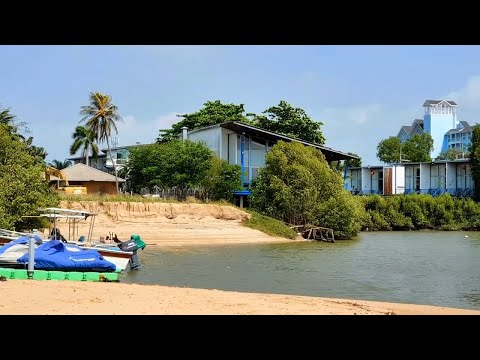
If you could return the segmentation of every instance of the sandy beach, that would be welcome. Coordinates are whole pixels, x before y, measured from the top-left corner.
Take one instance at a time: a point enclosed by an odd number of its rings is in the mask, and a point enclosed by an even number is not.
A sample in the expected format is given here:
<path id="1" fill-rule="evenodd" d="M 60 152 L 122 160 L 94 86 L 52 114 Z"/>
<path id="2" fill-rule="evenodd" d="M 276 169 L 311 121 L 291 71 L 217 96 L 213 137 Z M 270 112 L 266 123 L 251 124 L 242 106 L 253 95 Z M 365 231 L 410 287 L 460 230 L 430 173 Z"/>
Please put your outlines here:
<path id="1" fill-rule="evenodd" d="M 118 283 L 99 283 L 62 281 L 0 280 L 1 305 L 0 314 L 340 314 L 426 314 L 480 314 L 478 311 L 419 305 L 287 295 L 246 293 L 227 291 Z M 271 242 L 286 242 L 291 240 L 269 236 L 259 231 L 243 227 L 240 222 L 250 215 L 239 209 L 228 206 L 176 203 L 130 203 L 62 202 L 61 207 L 85 210 L 98 213 L 93 235 L 96 240 L 112 231 L 116 232 L 121 240 L 126 240 L 133 234 L 139 234 L 146 243 L 153 246 L 193 246 L 200 245 Z M 68 233 L 68 226 L 62 221 L 59 226 L 63 233 Z M 86 234 L 88 227 L 87 222 L 79 228 L 81 234 Z"/>
<path id="2" fill-rule="evenodd" d="M 2 295 L 2 301 L 0 305 L 0 314 L 116 314 L 120 315 L 173 314 L 236 314 L 240 315 L 255 314 L 273 314 L 284 315 L 288 314 L 363 315 L 395 314 L 400 315 L 436 315 L 465 315 L 472 314 L 480 315 L 479 311 L 417 305 L 312 297 L 269 294 L 258 294 L 199 289 L 114 283 L 103 283 L 55 281 L 10 280 L 0 283 L 0 291 Z"/>

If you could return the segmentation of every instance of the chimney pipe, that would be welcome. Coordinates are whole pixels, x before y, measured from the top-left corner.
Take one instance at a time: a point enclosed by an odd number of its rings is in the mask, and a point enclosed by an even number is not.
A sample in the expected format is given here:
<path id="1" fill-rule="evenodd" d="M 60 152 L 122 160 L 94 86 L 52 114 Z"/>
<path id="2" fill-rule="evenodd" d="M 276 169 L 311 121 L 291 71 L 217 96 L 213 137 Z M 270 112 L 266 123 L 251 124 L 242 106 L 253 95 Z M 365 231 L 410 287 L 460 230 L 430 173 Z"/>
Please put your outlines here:
<path id="1" fill-rule="evenodd" d="M 182 126 L 182 141 L 184 141 L 188 139 L 188 128 L 184 126 L 183 128 Z"/>

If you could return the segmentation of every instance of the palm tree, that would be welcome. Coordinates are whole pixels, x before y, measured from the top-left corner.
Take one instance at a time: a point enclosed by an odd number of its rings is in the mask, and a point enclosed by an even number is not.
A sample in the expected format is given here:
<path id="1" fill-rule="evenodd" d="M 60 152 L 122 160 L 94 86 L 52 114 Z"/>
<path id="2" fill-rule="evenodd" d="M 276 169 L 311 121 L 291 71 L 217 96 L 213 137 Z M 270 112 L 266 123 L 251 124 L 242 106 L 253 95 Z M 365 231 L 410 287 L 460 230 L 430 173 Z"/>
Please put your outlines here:
<path id="1" fill-rule="evenodd" d="M 80 114 L 84 116 L 80 121 L 86 121 L 86 126 L 93 134 L 94 138 L 98 141 L 106 141 L 110 159 L 113 165 L 115 175 L 117 195 L 118 193 L 118 181 L 116 165 L 111 154 L 110 141 L 110 137 L 113 131 L 116 135 L 118 131 L 115 123 L 123 121 L 120 115 L 119 115 L 117 106 L 113 105 L 111 96 L 97 92 L 91 92 L 89 96 L 90 100 L 90 105 L 82 106 Z"/>
<path id="2" fill-rule="evenodd" d="M 85 159 L 85 164 L 89 167 L 89 158 L 90 148 L 92 151 L 92 156 L 97 157 L 99 150 L 95 137 L 94 133 L 84 126 L 77 126 L 72 136 L 74 141 L 70 148 L 70 155 L 74 155 L 79 149 L 83 147 L 83 156 Z"/>
<path id="3" fill-rule="evenodd" d="M 68 161 L 67 159 L 62 162 L 62 161 L 54 159 L 51 163 L 48 164 L 48 165 L 57 169 L 60 170 L 64 169 L 72 165 L 72 163 L 69 159 Z"/>

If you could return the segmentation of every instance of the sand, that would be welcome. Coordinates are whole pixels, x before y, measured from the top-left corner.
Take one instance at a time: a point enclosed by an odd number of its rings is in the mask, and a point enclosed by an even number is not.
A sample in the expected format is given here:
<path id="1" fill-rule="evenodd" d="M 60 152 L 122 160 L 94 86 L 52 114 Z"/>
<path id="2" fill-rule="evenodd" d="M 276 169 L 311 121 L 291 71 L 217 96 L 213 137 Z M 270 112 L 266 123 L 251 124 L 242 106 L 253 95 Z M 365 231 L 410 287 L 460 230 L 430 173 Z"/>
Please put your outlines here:
<path id="1" fill-rule="evenodd" d="M 0 305 L 0 314 L 281 314 L 467 314 L 480 314 L 478 311 L 419 305 L 286 295 L 243 293 L 239 292 L 118 283 L 101 283 L 58 281 L 9 280 L 0 282 L 0 291 L 2 298 Z M 286 242 L 291 240 L 269 236 L 259 231 L 243 227 L 240 223 L 250 215 L 235 207 L 198 204 L 128 203 L 63 202 L 61 206 L 65 208 L 83 209 L 98 213 L 94 231 L 94 238 L 107 235 L 109 231 L 115 231 L 121 240 L 126 240 L 133 234 L 139 234 L 147 244 L 159 246 L 195 246 L 200 245 L 271 242 Z M 68 233 L 68 228 L 64 222 L 59 224 L 63 233 Z M 87 224 L 80 226 L 80 234 L 87 234 Z"/>
<path id="2" fill-rule="evenodd" d="M 101 236 L 106 237 L 110 231 L 115 232 L 121 241 L 125 241 L 133 234 L 138 234 L 148 245 L 166 246 L 211 245 L 250 243 L 268 243 L 293 241 L 283 238 L 270 236 L 260 231 L 248 228 L 240 224 L 249 217 L 249 214 L 235 207 L 204 204 L 186 203 L 121 203 L 105 202 L 101 204 L 89 201 L 83 202 L 62 202 L 61 207 L 93 212 L 98 214 L 95 221 L 93 239 L 100 239 Z M 89 220 L 79 225 L 79 234 L 85 236 L 88 232 Z M 57 223 L 63 234 L 68 234 L 68 224 L 63 220 Z"/>
<path id="3" fill-rule="evenodd" d="M 441 314 L 464 315 L 473 314 L 480 315 L 480 311 L 467 310 L 428 306 L 312 297 L 283 295 L 259 294 L 186 288 L 180 288 L 152 285 L 147 285 L 58 281 L 8 280 L 0 283 L 0 291 L 2 298 L 0 305 L 0 314 L 128 314 L 132 315 L 153 314 L 239 314 L 339 314 L 361 315 L 368 314 L 423 314 L 428 315 Z"/>

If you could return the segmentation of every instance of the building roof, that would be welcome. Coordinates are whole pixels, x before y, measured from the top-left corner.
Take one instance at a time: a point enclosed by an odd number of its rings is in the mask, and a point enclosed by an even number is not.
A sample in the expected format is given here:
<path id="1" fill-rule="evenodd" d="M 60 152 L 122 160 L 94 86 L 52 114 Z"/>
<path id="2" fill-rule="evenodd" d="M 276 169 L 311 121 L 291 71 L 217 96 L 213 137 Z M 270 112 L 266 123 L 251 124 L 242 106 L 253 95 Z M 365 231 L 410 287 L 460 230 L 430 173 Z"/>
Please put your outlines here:
<path id="1" fill-rule="evenodd" d="M 99 153 L 96 157 L 95 157 L 91 155 L 89 157 L 89 162 L 92 159 L 101 158 L 106 157 L 106 154 Z M 71 161 L 79 160 L 83 160 L 86 158 L 83 156 L 78 156 L 74 157 L 70 157 L 66 159 L 69 160 L 73 160 Z"/>
<path id="2" fill-rule="evenodd" d="M 457 106 L 457 105 L 454 101 L 446 100 L 426 100 L 424 104 L 423 103 L 423 107 L 434 106 L 438 105 L 443 102 L 445 102 L 452 106 Z"/>
<path id="3" fill-rule="evenodd" d="M 413 122 L 414 125 L 415 123 L 422 127 L 423 129 L 424 124 L 424 120 L 422 119 L 415 119 Z"/>
<path id="4" fill-rule="evenodd" d="M 137 147 L 145 145 L 151 145 L 149 144 L 133 144 L 135 145 L 118 146 L 109 148 L 112 150 L 120 150 L 125 149 L 125 150 L 133 147 Z M 108 148 L 102 148 L 104 149 L 100 149 L 100 151 L 106 154 L 108 153 Z"/>
<path id="5" fill-rule="evenodd" d="M 66 175 L 68 182 L 86 182 L 90 181 L 103 182 L 115 182 L 115 176 L 94 168 L 80 163 L 76 164 L 61 170 Z M 118 176 L 118 182 L 124 182 L 126 181 Z M 56 176 L 51 176 L 51 180 L 59 180 Z"/>
<path id="6" fill-rule="evenodd" d="M 343 152 L 321 145 L 312 143 L 299 139 L 297 139 L 273 132 L 237 121 L 230 121 L 216 125 L 239 133 L 243 133 L 271 141 L 299 142 L 305 145 L 314 147 L 320 150 L 324 154 L 327 161 L 332 161 L 354 159 L 358 159 L 358 156 L 348 153 Z"/>
<path id="7" fill-rule="evenodd" d="M 449 135 L 451 134 L 467 132 L 472 131 L 472 126 L 469 125 L 467 121 L 460 121 L 460 123 L 461 127 L 451 129 L 444 135 Z"/>
<path id="8" fill-rule="evenodd" d="M 402 125 L 401 130 L 403 129 L 406 133 L 407 135 L 411 135 L 410 134 L 413 128 L 413 126 L 403 126 Z"/>

